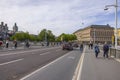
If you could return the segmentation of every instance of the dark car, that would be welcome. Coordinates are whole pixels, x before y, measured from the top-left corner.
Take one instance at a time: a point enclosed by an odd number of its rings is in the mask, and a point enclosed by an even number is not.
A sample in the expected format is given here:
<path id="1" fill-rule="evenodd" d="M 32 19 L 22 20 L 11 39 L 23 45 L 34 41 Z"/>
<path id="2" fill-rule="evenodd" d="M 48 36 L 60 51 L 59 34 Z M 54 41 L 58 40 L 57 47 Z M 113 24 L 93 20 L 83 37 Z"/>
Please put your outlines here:
<path id="1" fill-rule="evenodd" d="M 76 48 L 78 48 L 79 47 L 77 43 L 73 43 L 73 45 L 72 46 Z"/>
<path id="2" fill-rule="evenodd" d="M 68 44 L 63 44 L 62 49 L 65 50 L 73 50 L 73 49 L 72 45 Z"/>
<path id="3" fill-rule="evenodd" d="M 2 46 L 3 42 L 1 40 L 0 42 L 0 46 Z"/>

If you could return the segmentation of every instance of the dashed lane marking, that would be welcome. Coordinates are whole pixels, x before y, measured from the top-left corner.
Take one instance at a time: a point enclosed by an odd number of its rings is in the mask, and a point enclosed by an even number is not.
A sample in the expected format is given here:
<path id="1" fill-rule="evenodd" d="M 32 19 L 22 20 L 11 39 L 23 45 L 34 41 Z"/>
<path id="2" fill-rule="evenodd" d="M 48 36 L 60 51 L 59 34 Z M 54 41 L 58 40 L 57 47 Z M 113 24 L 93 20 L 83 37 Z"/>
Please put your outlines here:
<path id="1" fill-rule="evenodd" d="M 7 62 L 3 63 L 0 64 L 0 66 L 7 65 L 8 64 L 17 62 L 23 60 L 23 58 L 21 59 L 19 59 Z"/>

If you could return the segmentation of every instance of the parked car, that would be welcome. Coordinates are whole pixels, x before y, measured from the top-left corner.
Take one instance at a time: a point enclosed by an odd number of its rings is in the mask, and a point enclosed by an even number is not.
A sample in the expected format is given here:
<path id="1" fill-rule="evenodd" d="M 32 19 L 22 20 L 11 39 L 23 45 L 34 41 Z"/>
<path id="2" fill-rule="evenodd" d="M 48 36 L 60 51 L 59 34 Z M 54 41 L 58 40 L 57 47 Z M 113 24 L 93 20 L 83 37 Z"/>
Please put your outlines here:
<path id="1" fill-rule="evenodd" d="M 63 44 L 62 49 L 65 50 L 73 50 L 72 44 L 71 46 L 69 43 L 65 43 L 67 44 Z"/>

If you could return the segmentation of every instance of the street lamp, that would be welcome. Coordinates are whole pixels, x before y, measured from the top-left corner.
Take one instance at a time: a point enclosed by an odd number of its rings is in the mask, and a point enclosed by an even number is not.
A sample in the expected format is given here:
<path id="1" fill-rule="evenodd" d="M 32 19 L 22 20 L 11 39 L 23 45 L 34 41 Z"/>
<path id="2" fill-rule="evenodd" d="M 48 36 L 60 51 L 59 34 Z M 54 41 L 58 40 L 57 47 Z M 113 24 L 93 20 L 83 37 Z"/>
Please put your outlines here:
<path id="1" fill-rule="evenodd" d="M 45 30 L 45 43 L 47 47 L 47 30 Z"/>
<path id="2" fill-rule="evenodd" d="M 115 34 L 114 32 L 115 36 L 115 47 L 117 50 L 117 26 L 118 22 L 117 17 L 117 12 L 118 4 L 117 0 L 116 0 L 115 5 L 106 5 L 104 10 L 108 10 L 109 8 L 107 7 L 113 7 L 111 6 L 115 7 Z"/>
<path id="3" fill-rule="evenodd" d="M 96 41 L 95 37 L 96 38 L 95 34 L 96 36 L 95 32 L 95 28 L 94 31 L 94 45 Z"/>

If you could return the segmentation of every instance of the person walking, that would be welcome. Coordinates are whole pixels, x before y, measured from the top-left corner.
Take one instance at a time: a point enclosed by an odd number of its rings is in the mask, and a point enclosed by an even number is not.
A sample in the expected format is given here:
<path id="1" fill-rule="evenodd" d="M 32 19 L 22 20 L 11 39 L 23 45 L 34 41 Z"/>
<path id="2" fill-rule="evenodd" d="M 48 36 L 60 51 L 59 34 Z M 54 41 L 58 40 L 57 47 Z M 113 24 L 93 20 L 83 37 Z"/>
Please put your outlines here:
<path id="1" fill-rule="evenodd" d="M 27 44 L 25 44 L 28 49 L 30 45 L 28 40 L 27 39 L 25 43 Z"/>
<path id="2" fill-rule="evenodd" d="M 6 40 L 6 47 L 7 49 L 9 45 L 9 41 L 7 40 Z"/>
<path id="3" fill-rule="evenodd" d="M 106 41 L 105 44 L 103 46 L 103 57 L 106 58 L 104 57 L 108 58 L 108 55 L 109 47 Z"/>
<path id="4" fill-rule="evenodd" d="M 83 43 L 81 43 L 80 46 L 80 50 L 82 53 L 83 49 Z"/>
<path id="5" fill-rule="evenodd" d="M 13 43 L 14 43 L 14 47 L 16 50 L 17 46 L 17 41 L 15 39 Z"/>
<path id="6" fill-rule="evenodd" d="M 100 53 L 100 50 L 98 45 L 95 45 L 94 49 L 95 53 L 95 57 L 97 58 L 99 53 Z"/>

